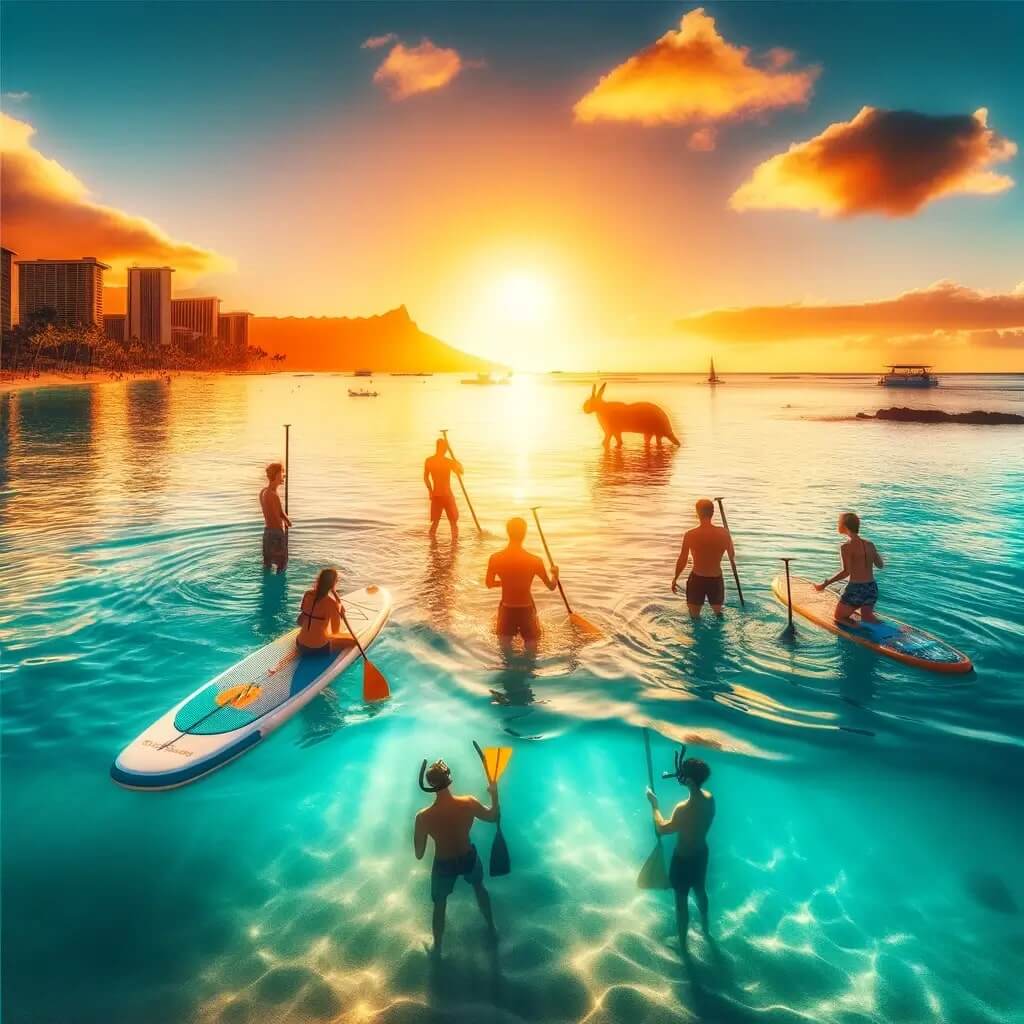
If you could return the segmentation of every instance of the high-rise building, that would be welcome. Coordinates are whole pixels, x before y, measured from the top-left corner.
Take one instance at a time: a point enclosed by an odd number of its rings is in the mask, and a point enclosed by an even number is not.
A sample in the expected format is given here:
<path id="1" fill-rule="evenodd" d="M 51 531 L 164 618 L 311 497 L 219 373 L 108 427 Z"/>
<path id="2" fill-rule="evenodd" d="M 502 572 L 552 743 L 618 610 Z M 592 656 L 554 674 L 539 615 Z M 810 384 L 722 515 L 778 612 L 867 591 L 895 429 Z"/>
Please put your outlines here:
<path id="1" fill-rule="evenodd" d="M 104 314 L 103 320 L 104 326 L 104 334 L 109 339 L 124 343 L 130 336 L 127 332 L 127 314 Z"/>
<path id="2" fill-rule="evenodd" d="M 187 328 L 205 339 L 218 337 L 220 299 L 215 297 L 207 297 L 191 298 L 177 298 L 171 300 L 171 324 L 173 328 Z"/>
<path id="3" fill-rule="evenodd" d="M 129 267 L 127 278 L 127 335 L 149 345 L 169 345 L 171 341 L 171 275 L 174 269 L 167 267 Z"/>
<path id="4" fill-rule="evenodd" d="M 4 335 L 9 333 L 12 325 L 11 302 L 13 258 L 15 254 L 12 250 L 0 247 L 0 331 Z"/>
<path id="5" fill-rule="evenodd" d="M 15 262 L 19 268 L 19 318 L 23 324 L 42 311 L 50 310 L 54 315 L 54 324 L 63 327 L 103 327 L 103 272 L 110 267 L 90 256 L 77 260 L 54 260 L 44 259 Z"/>
<path id="6" fill-rule="evenodd" d="M 234 351 L 244 353 L 248 345 L 248 327 L 251 314 L 247 312 L 233 311 L 220 314 L 218 322 L 218 338 Z"/>

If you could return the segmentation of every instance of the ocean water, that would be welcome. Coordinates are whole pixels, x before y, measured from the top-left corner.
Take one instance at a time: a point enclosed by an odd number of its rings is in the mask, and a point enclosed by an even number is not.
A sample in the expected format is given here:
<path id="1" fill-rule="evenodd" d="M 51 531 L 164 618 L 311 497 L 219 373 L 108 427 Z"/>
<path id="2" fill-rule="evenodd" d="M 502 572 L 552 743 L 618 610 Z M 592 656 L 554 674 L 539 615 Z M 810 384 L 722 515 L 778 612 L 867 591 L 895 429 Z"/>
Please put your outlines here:
<path id="1" fill-rule="evenodd" d="M 343 376 L 282 374 L 52 388 L 0 395 L 0 643 L 2 647 L 3 1018 L 12 1024 L 241 1024 L 245 1022 L 764 1022 L 1009 1024 L 1024 1021 L 1024 831 L 1019 790 L 1024 779 L 1024 475 L 1021 428 L 855 422 L 850 416 L 888 403 L 1024 411 L 1022 377 L 949 377 L 932 393 L 882 391 L 868 378 L 735 377 L 714 391 L 694 377 L 611 378 L 608 398 L 659 400 L 671 413 L 682 448 L 603 452 L 597 423 L 580 412 L 590 381 L 554 375 L 491 388 L 461 386 L 456 378 L 378 378 L 379 399 L 349 400 Z M 339 565 L 343 592 L 375 581 L 394 589 L 396 612 L 372 652 L 394 690 L 391 702 L 367 709 L 353 670 L 254 751 L 200 782 L 169 793 L 129 793 L 109 781 L 109 764 L 123 746 L 186 693 L 291 626 L 298 598 L 322 565 Z M 501 787 L 512 875 L 488 881 L 501 941 L 490 951 L 471 893 L 461 882 L 450 903 L 445 958 L 433 965 L 429 945 L 429 861 L 415 861 L 411 840 L 420 760 L 444 757 L 454 769 L 456 791 L 484 794 L 472 740 L 515 750 Z M 820 579 L 837 565 L 836 515 L 853 507 L 886 559 L 879 610 L 934 632 L 973 657 L 975 673 L 951 678 L 899 665 L 798 620 L 795 645 L 779 642 L 786 615 L 769 590 L 784 555 L 798 573 Z M 634 880 L 652 845 L 641 729 L 651 729 L 657 770 L 668 769 L 680 740 L 710 763 L 719 813 L 710 838 L 711 939 L 692 929 L 689 959 L 680 959 L 670 894 L 639 891 Z M 546 633 L 537 657 L 502 656 L 490 633 L 496 597 L 481 582 L 506 518 L 538 506 L 569 597 L 609 638 L 586 644 L 568 627 L 556 594 L 537 598 Z M 692 624 L 669 587 L 680 536 L 700 495 L 724 495 L 747 604 L 739 610 L 731 580 L 726 619 Z M 486 537 L 478 539 L 465 508 L 461 540 L 429 542 L 421 468 L 439 428 L 448 428 Z M 264 464 L 283 455 L 283 422 L 291 424 L 292 561 L 283 577 L 261 571 L 257 496 Z M 665 809 L 680 793 L 672 780 L 656 784 Z M 492 828 L 478 824 L 474 834 L 486 862 Z"/>

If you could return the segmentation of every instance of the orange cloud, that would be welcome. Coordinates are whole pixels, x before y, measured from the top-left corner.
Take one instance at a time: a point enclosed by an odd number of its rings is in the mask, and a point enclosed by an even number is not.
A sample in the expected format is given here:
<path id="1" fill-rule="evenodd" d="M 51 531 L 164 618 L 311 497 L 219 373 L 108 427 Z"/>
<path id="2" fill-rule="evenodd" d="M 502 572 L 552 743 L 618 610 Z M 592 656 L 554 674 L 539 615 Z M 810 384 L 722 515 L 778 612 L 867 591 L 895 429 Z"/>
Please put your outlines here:
<path id="1" fill-rule="evenodd" d="M 733 195 L 729 203 L 735 210 L 764 209 L 791 209 L 813 211 L 827 217 L 844 217 L 875 212 L 892 217 L 908 216 L 935 199 L 952 194 L 994 194 L 1013 186 L 1013 179 L 988 169 L 994 163 L 1010 160 L 1018 146 L 987 127 L 987 111 L 983 108 L 972 115 L 933 116 L 911 111 L 893 111 L 864 107 L 851 121 L 832 124 L 819 135 L 763 162 Z"/>
<path id="2" fill-rule="evenodd" d="M 93 202 L 85 185 L 58 162 L 43 155 L 31 144 L 35 130 L 31 125 L 0 112 L 0 151 L 3 163 L 2 181 L 3 245 L 16 251 L 20 258 L 73 258 L 89 254 L 120 268 L 132 262 L 154 262 L 193 272 L 230 268 L 230 263 L 210 250 L 173 239 L 151 221 Z"/>
<path id="3" fill-rule="evenodd" d="M 395 43 L 374 75 L 373 81 L 386 90 L 393 101 L 400 101 L 421 93 L 437 90 L 449 84 L 464 68 L 480 66 L 478 62 L 466 62 L 455 49 L 438 47 L 428 39 L 424 39 L 416 46 L 408 47 L 400 42 Z"/>
<path id="4" fill-rule="evenodd" d="M 815 339 L 885 339 L 889 341 L 919 341 L 924 334 L 940 340 L 945 336 L 956 335 L 979 344 L 994 346 L 1015 344 L 1024 326 L 1024 287 L 1009 293 L 985 293 L 943 280 L 925 289 L 907 292 L 888 300 L 841 305 L 787 305 L 714 310 L 689 316 L 677 322 L 677 327 L 685 333 L 727 342 L 776 342 Z"/>
<path id="5" fill-rule="evenodd" d="M 792 52 L 778 48 L 769 51 L 761 67 L 750 58 L 750 49 L 731 45 L 717 32 L 714 19 L 698 8 L 683 16 L 678 31 L 670 30 L 653 44 L 604 75 L 593 89 L 574 105 L 574 116 L 578 122 L 615 121 L 639 122 L 644 125 L 670 124 L 703 124 L 748 118 L 769 110 L 806 103 L 820 69 L 784 70 L 794 60 Z M 713 148 L 713 135 L 699 133 L 691 148 Z"/>

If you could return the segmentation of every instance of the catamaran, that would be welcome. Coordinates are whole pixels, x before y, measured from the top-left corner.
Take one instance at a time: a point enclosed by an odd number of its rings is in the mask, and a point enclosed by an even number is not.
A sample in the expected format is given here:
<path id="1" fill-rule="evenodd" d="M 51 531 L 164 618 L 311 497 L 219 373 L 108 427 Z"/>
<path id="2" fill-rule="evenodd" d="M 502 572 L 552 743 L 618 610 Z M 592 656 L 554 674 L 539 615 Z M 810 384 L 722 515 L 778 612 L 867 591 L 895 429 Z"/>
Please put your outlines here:
<path id="1" fill-rule="evenodd" d="M 938 377 L 930 373 L 931 367 L 927 365 L 917 364 L 891 364 L 889 372 L 882 375 L 878 381 L 879 386 L 896 387 L 909 387 L 924 388 L 938 386 L 939 382 Z"/>

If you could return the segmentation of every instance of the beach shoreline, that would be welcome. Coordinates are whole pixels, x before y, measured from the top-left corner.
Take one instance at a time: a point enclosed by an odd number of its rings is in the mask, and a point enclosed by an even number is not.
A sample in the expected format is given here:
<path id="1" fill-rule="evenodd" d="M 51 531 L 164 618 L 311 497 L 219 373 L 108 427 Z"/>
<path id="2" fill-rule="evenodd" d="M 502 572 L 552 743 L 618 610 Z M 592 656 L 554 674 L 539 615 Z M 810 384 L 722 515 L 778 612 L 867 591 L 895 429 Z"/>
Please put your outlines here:
<path id="1" fill-rule="evenodd" d="M 223 376 L 236 376 L 265 375 L 268 371 L 204 370 L 185 370 L 177 371 L 155 370 L 138 370 L 121 372 L 99 371 L 84 373 L 63 373 L 55 371 L 42 372 L 37 375 L 11 374 L 5 371 L 0 373 L 0 393 L 17 392 L 39 388 L 64 387 L 113 383 L 118 383 L 173 379 L 178 380 Z"/>

